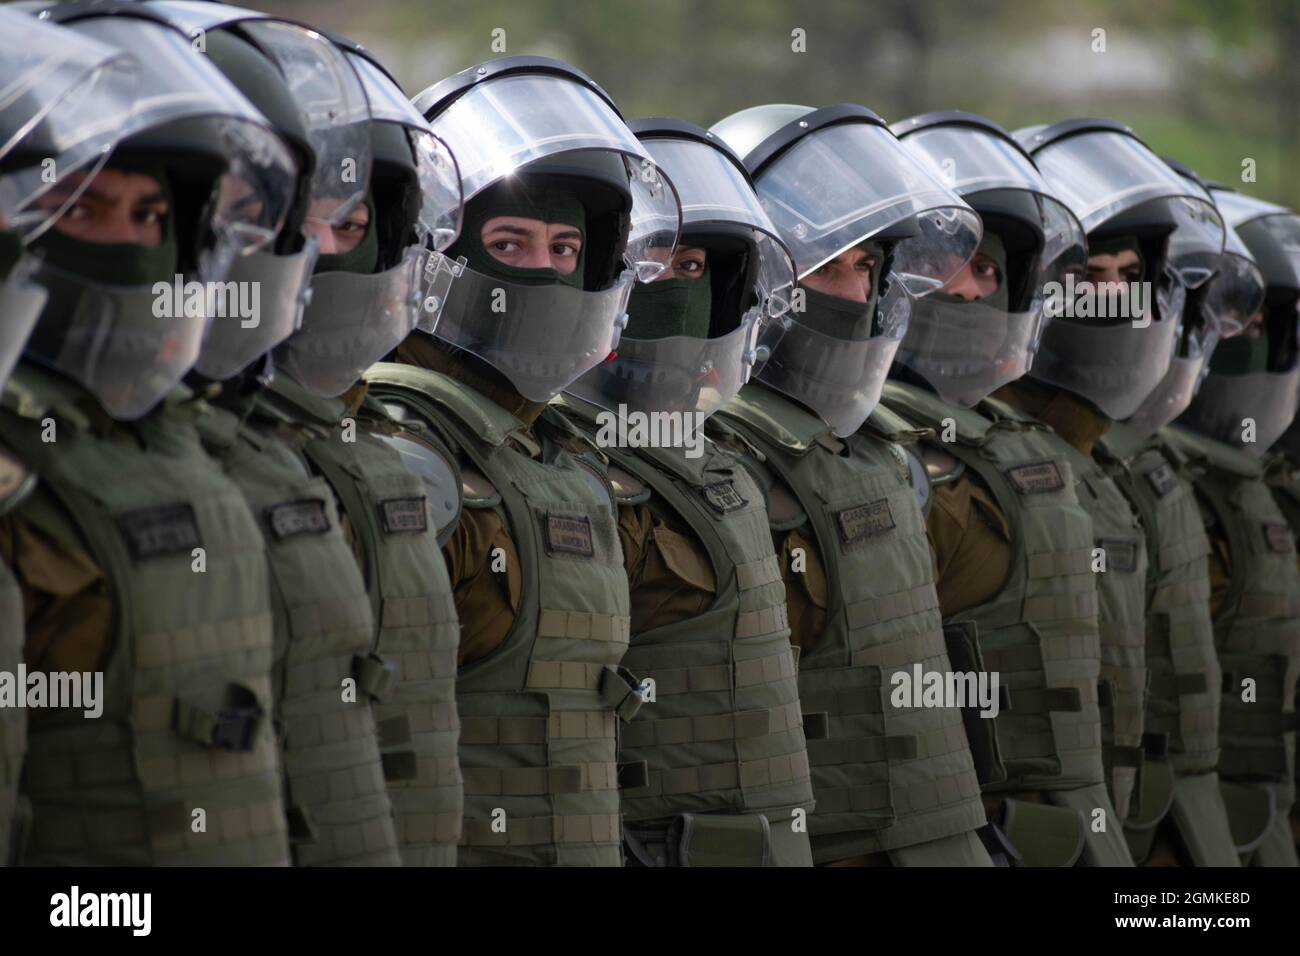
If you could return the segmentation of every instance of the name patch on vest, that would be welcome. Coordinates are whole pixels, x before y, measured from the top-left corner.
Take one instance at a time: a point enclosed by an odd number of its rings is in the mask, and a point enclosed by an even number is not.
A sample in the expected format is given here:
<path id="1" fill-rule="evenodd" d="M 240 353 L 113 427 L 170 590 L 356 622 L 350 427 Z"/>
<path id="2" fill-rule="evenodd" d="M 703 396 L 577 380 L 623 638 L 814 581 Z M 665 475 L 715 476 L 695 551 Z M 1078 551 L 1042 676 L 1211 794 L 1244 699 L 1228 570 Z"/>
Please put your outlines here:
<path id="1" fill-rule="evenodd" d="M 1164 497 L 1176 487 L 1177 482 L 1172 467 L 1167 463 L 1163 463 L 1157 467 L 1146 473 L 1145 476 L 1158 497 Z"/>
<path id="2" fill-rule="evenodd" d="M 566 553 L 589 557 L 595 556 L 590 518 L 558 515 L 547 512 L 547 538 L 549 550 L 553 553 Z"/>
<path id="3" fill-rule="evenodd" d="M 1005 474 L 1021 494 L 1034 494 L 1058 491 L 1064 488 L 1064 481 L 1055 462 L 1043 461 L 1016 466 L 1006 470 Z"/>
<path id="4" fill-rule="evenodd" d="M 1096 545 L 1104 550 L 1107 569 L 1124 573 L 1132 573 L 1137 570 L 1138 562 L 1138 541 L 1129 539 L 1100 539 Z"/>
<path id="5" fill-rule="evenodd" d="M 1263 528 L 1265 540 L 1270 550 L 1275 552 L 1282 553 L 1291 552 L 1294 548 L 1294 540 L 1292 532 L 1288 525 L 1275 523 L 1264 523 Z"/>
<path id="6" fill-rule="evenodd" d="M 302 499 L 269 506 L 265 511 L 266 519 L 272 533 L 278 541 L 304 534 L 325 534 L 331 529 L 324 502 L 318 499 Z"/>
<path id="7" fill-rule="evenodd" d="M 190 504 L 179 504 L 137 510 L 119 515 L 115 520 L 127 543 L 132 560 L 137 561 L 178 553 L 188 553 L 202 545 L 194 509 Z"/>
<path id="8" fill-rule="evenodd" d="M 890 530 L 896 527 L 887 498 L 840 511 L 836 515 L 840 533 L 844 544 L 849 545 Z"/>
<path id="9" fill-rule="evenodd" d="M 736 490 L 732 478 L 705 485 L 703 490 L 706 501 L 712 509 L 722 514 L 738 510 L 746 506 L 749 502 Z"/>
<path id="10" fill-rule="evenodd" d="M 415 497 L 387 499 L 380 502 L 384 531 L 389 534 L 402 533 L 424 533 L 428 528 L 426 501 L 424 496 Z"/>

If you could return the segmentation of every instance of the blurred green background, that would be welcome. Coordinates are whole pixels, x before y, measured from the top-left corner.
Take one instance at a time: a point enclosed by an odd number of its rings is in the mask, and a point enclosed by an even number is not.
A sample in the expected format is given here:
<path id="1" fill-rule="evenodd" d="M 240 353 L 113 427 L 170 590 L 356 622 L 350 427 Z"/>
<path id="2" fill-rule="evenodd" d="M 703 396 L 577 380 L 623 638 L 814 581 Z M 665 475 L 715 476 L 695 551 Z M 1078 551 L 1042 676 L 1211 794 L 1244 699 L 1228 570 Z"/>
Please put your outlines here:
<path id="1" fill-rule="evenodd" d="M 867 105 L 891 121 L 929 110 L 966 109 L 986 115 L 1010 128 L 1086 114 L 1128 122 L 1155 150 L 1185 161 L 1202 175 L 1261 197 L 1300 207 L 1300 0 L 474 0 L 458 3 L 418 0 L 252 0 L 247 4 L 347 34 L 372 49 L 413 95 L 441 78 L 483 60 L 511 53 L 557 56 L 582 68 L 611 94 L 627 117 L 669 115 L 707 125 L 738 109 L 764 102 L 790 102 L 818 106 L 847 100 Z"/>

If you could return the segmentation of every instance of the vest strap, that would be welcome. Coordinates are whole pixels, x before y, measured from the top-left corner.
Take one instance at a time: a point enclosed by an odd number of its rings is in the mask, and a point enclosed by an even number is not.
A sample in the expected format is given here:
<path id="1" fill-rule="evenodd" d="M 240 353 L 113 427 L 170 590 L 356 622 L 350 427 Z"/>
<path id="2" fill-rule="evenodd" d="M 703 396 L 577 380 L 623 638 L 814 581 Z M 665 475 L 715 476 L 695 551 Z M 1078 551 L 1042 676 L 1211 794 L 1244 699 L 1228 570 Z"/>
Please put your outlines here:
<path id="1" fill-rule="evenodd" d="M 635 677 L 626 667 L 618 666 L 602 665 L 597 682 L 597 689 L 601 702 L 605 704 L 625 722 L 630 722 L 642 706 L 643 700 L 641 693 L 642 682 Z"/>
<path id="2" fill-rule="evenodd" d="M 366 655 L 353 655 L 353 669 L 358 688 L 375 701 L 382 700 L 391 692 L 398 682 L 397 668 L 395 664 L 372 652 Z"/>
<path id="3" fill-rule="evenodd" d="M 397 598 L 387 597 L 382 600 L 380 628 L 389 629 L 408 627 L 427 627 L 440 624 L 455 624 L 459 622 L 456 615 L 453 595 L 449 593 L 408 598 Z"/>
<path id="4" fill-rule="evenodd" d="M 496 769 L 490 768 L 466 768 L 462 770 L 466 795 L 522 796 L 570 794 L 585 791 L 618 789 L 617 763 L 611 762 L 592 762 L 579 764 L 540 767 Z"/>
<path id="5" fill-rule="evenodd" d="M 578 639 L 628 643 L 630 636 L 630 617 L 544 608 L 540 611 L 537 636 L 541 638 Z"/>
<path id="6" fill-rule="evenodd" d="M 554 714 L 547 718 L 518 718 L 462 717 L 460 740 L 461 745 L 492 745 L 543 744 L 549 739 L 580 739 L 613 738 L 616 733 L 616 715 L 609 711 L 567 711 Z"/>
<path id="7" fill-rule="evenodd" d="M 682 744 L 753 738 L 792 730 L 800 726 L 802 718 L 799 701 L 774 708 L 725 714 L 633 721 L 621 734 L 620 743 L 622 747 L 670 746 Z"/>
<path id="8" fill-rule="evenodd" d="M 634 791 L 624 790 L 624 796 L 629 798 L 696 793 L 718 790 L 748 789 L 773 786 L 807 778 L 810 772 L 808 754 L 802 751 L 790 754 L 748 761 L 732 762 L 667 770 L 650 770 L 648 786 Z"/>
<path id="9" fill-rule="evenodd" d="M 505 832 L 493 832 L 491 821 L 465 818 L 460 842 L 461 846 L 533 846 L 560 843 L 616 843 L 621 840 L 622 822 L 620 814 L 592 814 L 588 815 L 565 815 L 505 818 Z"/>
<path id="10" fill-rule="evenodd" d="M 938 608 L 939 604 L 937 593 L 931 581 L 914 588 L 847 605 L 846 610 L 848 626 L 851 630 L 866 629 L 884 622 Z"/>
<path id="11" fill-rule="evenodd" d="M 789 629 L 787 604 L 783 603 L 758 610 L 742 612 L 737 615 L 735 634 L 737 639 L 746 639 L 790 630 Z"/>
<path id="12" fill-rule="evenodd" d="M 773 554 L 758 560 L 736 565 L 737 586 L 742 592 L 781 582 L 781 568 L 777 555 Z"/>
<path id="13" fill-rule="evenodd" d="M 1092 548 L 1081 548 L 1068 551 L 1050 551 L 1027 555 L 1027 574 L 1034 579 L 1064 577 L 1090 573 L 1092 554 Z"/>

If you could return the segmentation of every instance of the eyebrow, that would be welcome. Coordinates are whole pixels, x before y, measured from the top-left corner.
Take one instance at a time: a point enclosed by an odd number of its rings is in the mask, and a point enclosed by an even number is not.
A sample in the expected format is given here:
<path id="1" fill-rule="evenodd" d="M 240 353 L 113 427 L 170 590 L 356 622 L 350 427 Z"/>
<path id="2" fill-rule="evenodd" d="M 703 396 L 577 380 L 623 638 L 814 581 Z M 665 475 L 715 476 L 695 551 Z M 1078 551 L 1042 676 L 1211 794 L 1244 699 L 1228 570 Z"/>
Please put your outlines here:
<path id="1" fill-rule="evenodd" d="M 82 194 L 82 198 L 87 198 L 107 204 L 116 204 L 120 200 L 90 186 Z M 165 202 L 166 198 L 162 192 L 158 191 L 136 199 L 134 202 L 143 204 L 148 203 L 160 203 Z"/>
<path id="2" fill-rule="evenodd" d="M 500 224 L 486 231 L 488 235 L 499 233 L 504 233 L 517 236 L 526 237 L 532 236 L 535 231 L 531 229 L 519 226 L 506 224 Z"/>

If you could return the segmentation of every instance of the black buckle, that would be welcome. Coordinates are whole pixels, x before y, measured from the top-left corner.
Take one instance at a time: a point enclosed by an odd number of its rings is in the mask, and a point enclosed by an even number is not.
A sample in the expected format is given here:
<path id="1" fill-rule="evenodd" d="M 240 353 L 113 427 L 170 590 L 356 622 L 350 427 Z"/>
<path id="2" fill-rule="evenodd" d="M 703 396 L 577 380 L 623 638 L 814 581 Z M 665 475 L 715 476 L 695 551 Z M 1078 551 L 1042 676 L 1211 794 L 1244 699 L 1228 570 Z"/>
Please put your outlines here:
<path id="1" fill-rule="evenodd" d="M 212 746 L 235 752 L 247 752 L 252 750 L 257 727 L 263 714 L 261 707 L 237 707 L 223 709 L 216 712 L 212 734 Z"/>

